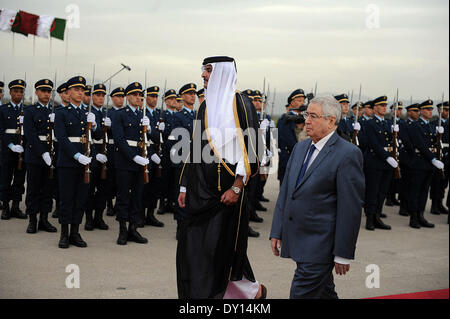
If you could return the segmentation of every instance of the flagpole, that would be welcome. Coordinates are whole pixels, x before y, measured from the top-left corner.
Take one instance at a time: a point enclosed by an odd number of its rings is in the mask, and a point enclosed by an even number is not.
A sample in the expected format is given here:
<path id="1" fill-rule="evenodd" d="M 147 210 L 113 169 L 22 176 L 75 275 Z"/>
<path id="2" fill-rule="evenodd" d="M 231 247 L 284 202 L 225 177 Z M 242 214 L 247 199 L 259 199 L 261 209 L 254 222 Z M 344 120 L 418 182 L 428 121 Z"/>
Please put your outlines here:
<path id="1" fill-rule="evenodd" d="M 68 51 L 68 45 L 69 39 L 68 41 L 68 36 L 69 32 L 67 27 L 65 30 L 65 37 L 64 37 L 66 42 L 65 53 L 65 64 L 64 68 L 65 72 L 65 76 L 67 79 L 68 74 L 67 69 Z"/>
<path id="2" fill-rule="evenodd" d="M 52 65 L 52 39 L 50 36 L 49 41 L 49 69 L 51 69 Z"/>
<path id="3" fill-rule="evenodd" d="M 33 37 L 33 50 L 32 65 L 30 77 L 30 83 L 28 84 L 32 84 L 33 80 L 34 73 L 35 59 L 35 40 L 36 38 L 34 34 Z M 31 100 L 32 104 L 33 105 L 34 105 L 35 99 L 35 93 L 34 95 L 33 90 L 31 90 L 32 94 Z"/>

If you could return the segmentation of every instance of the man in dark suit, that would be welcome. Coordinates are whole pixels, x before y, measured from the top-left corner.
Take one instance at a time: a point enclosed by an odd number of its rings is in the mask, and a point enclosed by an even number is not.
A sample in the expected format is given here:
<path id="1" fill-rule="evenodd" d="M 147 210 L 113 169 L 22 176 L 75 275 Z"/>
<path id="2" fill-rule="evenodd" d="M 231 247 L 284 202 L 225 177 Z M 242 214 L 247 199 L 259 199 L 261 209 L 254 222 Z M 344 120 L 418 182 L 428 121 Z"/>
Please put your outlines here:
<path id="1" fill-rule="evenodd" d="M 281 256 L 294 259 L 297 265 L 291 288 L 290 298 L 337 298 L 334 286 L 332 271 L 334 267 L 338 275 L 346 274 L 350 267 L 349 260 L 353 259 L 361 221 L 361 215 L 365 189 L 362 153 L 356 146 L 340 138 L 336 131 L 341 115 L 341 107 L 333 97 L 320 97 L 311 100 L 306 113 L 304 114 L 307 134 L 311 138 L 296 144 L 290 157 L 275 209 L 270 237 L 272 249 L 275 256 L 279 256 L 281 247 Z"/>

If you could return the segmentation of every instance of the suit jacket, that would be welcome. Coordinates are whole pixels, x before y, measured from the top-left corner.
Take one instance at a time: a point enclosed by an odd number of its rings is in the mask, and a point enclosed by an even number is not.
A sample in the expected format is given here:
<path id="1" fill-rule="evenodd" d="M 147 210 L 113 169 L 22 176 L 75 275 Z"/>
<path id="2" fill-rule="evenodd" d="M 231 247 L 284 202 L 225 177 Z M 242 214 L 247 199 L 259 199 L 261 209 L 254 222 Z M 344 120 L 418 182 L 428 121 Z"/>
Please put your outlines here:
<path id="1" fill-rule="evenodd" d="M 27 141 L 25 149 L 25 162 L 38 165 L 47 166 L 42 158 L 43 153 L 50 151 L 50 143 L 44 139 L 44 141 L 39 137 L 48 137 L 51 133 L 51 125 L 49 117 L 51 110 L 50 105 L 48 108 L 38 103 L 27 108 L 24 112 L 24 121 L 23 125 L 24 129 L 24 133 Z"/>
<path id="2" fill-rule="evenodd" d="M 275 208 L 270 237 L 282 239 L 281 256 L 286 258 L 290 257 L 297 262 L 327 263 L 332 262 L 335 256 L 353 260 L 360 226 L 365 189 L 365 180 L 363 170 L 363 157 L 359 148 L 343 139 L 335 132 L 330 138 L 307 170 L 300 184 L 296 186 L 298 177 L 311 143 L 311 138 L 296 144 L 288 163 L 285 177 L 283 181 Z"/>

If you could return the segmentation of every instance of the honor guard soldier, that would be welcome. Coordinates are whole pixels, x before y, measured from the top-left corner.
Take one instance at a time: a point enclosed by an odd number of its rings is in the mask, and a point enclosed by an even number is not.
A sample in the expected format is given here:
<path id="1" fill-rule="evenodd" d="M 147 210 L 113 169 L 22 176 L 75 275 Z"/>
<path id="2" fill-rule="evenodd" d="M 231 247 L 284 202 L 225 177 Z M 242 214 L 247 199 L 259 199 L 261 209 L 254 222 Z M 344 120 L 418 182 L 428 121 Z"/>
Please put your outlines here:
<path id="1" fill-rule="evenodd" d="M 342 110 L 342 117 L 338 125 L 337 132 L 339 136 L 340 136 L 347 141 L 350 142 L 352 141 L 353 133 L 353 125 L 351 124 L 355 124 L 348 118 L 349 106 L 349 104 L 348 95 L 344 93 L 344 94 L 339 95 L 335 96 L 335 99 L 340 103 Z"/>
<path id="2" fill-rule="evenodd" d="M 175 122 L 173 129 L 182 128 L 189 132 L 189 139 L 192 138 L 193 127 L 196 114 L 194 107 L 196 96 L 196 92 L 197 86 L 193 83 L 188 83 L 181 87 L 179 91 L 179 95 L 182 100 L 182 108 L 178 112 L 174 114 Z M 171 155 L 172 167 L 174 169 L 173 184 L 175 187 L 174 192 L 175 190 L 174 196 L 176 207 L 174 215 L 174 218 L 177 222 L 177 226 L 184 219 L 186 213 L 184 209 L 178 207 L 177 202 L 180 175 L 184 164 L 184 158 L 180 161 L 174 161 Z M 177 155 L 175 149 L 170 150 L 172 153 L 180 158 L 182 149 L 180 148 Z M 182 136 L 178 136 L 177 144 L 182 140 Z"/>
<path id="3" fill-rule="evenodd" d="M 393 170 L 398 166 L 398 162 L 394 159 L 392 154 L 393 148 L 393 130 L 398 128 L 392 128 L 391 123 L 384 118 L 387 106 L 387 96 L 382 96 L 372 101 L 374 108 L 374 117 L 366 123 L 363 129 L 367 144 L 364 154 L 364 163 L 366 176 L 366 193 L 365 198 L 366 230 L 375 230 L 375 228 L 390 230 L 391 226 L 382 223 L 381 218 L 383 206 L 393 175 Z"/>
<path id="4" fill-rule="evenodd" d="M 408 208 L 410 211 L 410 225 L 413 229 L 422 227 L 433 228 L 434 224 L 428 222 L 424 217 L 424 213 L 434 169 L 443 169 L 445 164 L 438 160 L 433 148 L 436 142 L 436 135 L 429 122 L 432 116 L 433 104 L 433 100 L 427 100 L 419 105 L 420 112 L 420 116 L 418 120 L 408 125 L 408 133 L 415 150 L 414 164 L 408 173 L 411 184 L 409 188 L 409 197 Z"/>
<path id="5" fill-rule="evenodd" d="M 23 80 L 19 79 L 10 82 L 8 86 L 10 91 L 11 101 L 7 104 L 0 106 L 0 133 L 2 149 L 2 154 L 0 194 L 2 195 L 3 209 L 1 218 L 6 220 L 12 217 L 23 219 L 27 218 L 25 214 L 20 210 L 19 205 L 25 190 L 24 184 L 25 180 L 26 168 L 23 162 L 23 154 L 24 150 L 23 145 L 23 114 L 25 107 L 23 103 L 26 84 Z M 12 200 L 12 205 L 10 210 L 9 203 Z"/>
<path id="6" fill-rule="evenodd" d="M 83 96 L 83 100 L 82 104 L 83 108 L 87 109 L 88 108 L 90 103 L 91 95 L 92 86 L 87 84 L 84 90 Z"/>
<path id="7" fill-rule="evenodd" d="M 201 89 L 197 91 L 197 95 L 199 103 L 200 105 L 205 99 L 205 97 L 204 88 Z"/>
<path id="8" fill-rule="evenodd" d="M 113 205 L 113 200 L 116 196 L 117 190 L 116 178 L 115 159 L 115 154 L 116 150 L 112 133 L 112 129 L 110 126 L 108 129 L 108 139 L 107 152 L 108 156 L 107 167 L 107 216 L 115 216 L 115 209 Z M 110 95 L 112 103 L 112 107 L 108 111 L 108 116 L 113 123 L 114 118 L 118 110 L 119 110 L 123 107 L 125 94 L 125 89 L 122 87 L 118 87 L 111 91 Z"/>
<path id="9" fill-rule="evenodd" d="M 183 100 L 180 95 L 181 94 L 177 94 L 176 100 L 177 102 L 176 111 L 179 112 L 183 109 Z"/>
<path id="10" fill-rule="evenodd" d="M 102 153 L 103 138 L 108 138 L 102 135 L 98 138 L 93 138 L 91 146 L 91 156 L 96 159 L 91 162 L 90 168 L 91 172 L 87 203 L 85 213 L 86 213 L 85 230 L 90 231 L 94 230 L 96 228 L 103 230 L 108 230 L 109 228 L 103 219 L 103 213 L 106 207 L 107 195 L 107 180 L 101 178 L 102 164 L 107 163 L 108 159 L 106 155 Z M 92 100 L 92 108 L 91 112 L 95 115 L 97 130 L 104 132 L 104 126 L 111 127 L 111 122 L 110 118 L 106 117 L 103 109 L 106 93 L 106 88 L 104 84 L 95 84 L 93 88 L 91 96 Z"/>
<path id="11" fill-rule="evenodd" d="M 142 198 L 144 182 L 144 175 L 149 164 L 148 158 L 143 155 L 142 146 L 146 141 L 142 139 L 143 129 L 145 125 L 149 133 L 151 130 L 150 121 L 139 108 L 142 103 L 142 85 L 137 82 L 132 82 L 125 90 L 127 105 L 123 108 L 115 112 L 112 125 L 112 129 L 113 137 L 116 149 L 115 158 L 117 190 L 116 208 L 116 219 L 119 223 L 119 235 L 117 241 L 117 245 L 126 245 L 128 241 L 133 241 L 139 243 L 145 244 L 149 241 L 140 235 L 137 228 L 141 218 L 140 213 L 142 209 Z M 128 231 L 126 223 L 129 222 Z"/>
<path id="12" fill-rule="evenodd" d="M 43 230 L 47 232 L 55 232 L 58 230 L 48 222 L 48 216 L 52 208 L 52 197 L 55 191 L 55 185 L 54 180 L 50 178 L 52 175 L 51 171 L 52 161 L 50 145 L 52 137 L 51 123 L 50 118 L 54 118 L 49 102 L 54 83 L 48 79 L 44 79 L 35 83 L 35 88 L 38 101 L 36 104 L 27 108 L 24 113 L 24 133 L 27 141 L 26 143 L 25 162 L 27 165 L 27 186 L 25 203 L 26 205 L 26 213 L 29 218 L 29 224 L 26 233 L 35 233 L 39 230 Z M 36 221 L 39 213 L 39 223 Z"/>
<path id="13" fill-rule="evenodd" d="M 445 164 L 443 176 L 438 169 L 434 171 L 430 189 L 430 197 L 432 201 L 431 214 L 448 214 L 448 209 L 444 207 L 442 203 L 449 180 L 449 160 L 448 156 L 449 148 L 449 101 L 437 105 L 438 111 L 441 115 L 441 125 L 439 128 L 439 120 L 431 121 L 432 131 L 442 135 L 441 142 L 437 139 L 436 144 L 441 143 L 442 162 Z"/>
<path id="14" fill-rule="evenodd" d="M 0 104 L 2 104 L 3 97 L 4 93 L 4 82 L 0 81 Z"/>
<path id="15" fill-rule="evenodd" d="M 172 134 L 172 131 L 176 126 L 177 119 L 175 118 L 177 101 L 177 95 L 174 89 L 170 89 L 165 92 L 164 97 L 164 102 L 167 108 L 163 113 L 163 122 L 165 123 L 165 127 L 162 132 L 164 143 L 162 146 L 162 179 L 163 183 L 161 186 L 162 193 L 165 198 L 160 197 L 160 207 L 157 213 L 162 215 L 166 212 L 170 212 L 174 213 L 176 208 L 176 202 L 178 194 L 178 180 L 176 185 L 175 183 L 175 172 L 172 167 L 171 156 L 171 148 L 177 141 Z"/>
<path id="16" fill-rule="evenodd" d="M 89 152 L 85 152 L 86 143 L 89 143 L 90 136 L 97 139 L 101 137 L 102 132 L 97 127 L 95 115 L 82 108 L 82 102 L 83 94 L 86 84 L 85 78 L 81 76 L 75 76 L 67 81 L 67 87 L 70 97 L 70 105 L 55 112 L 55 134 L 59 144 L 59 151 L 57 165 L 60 202 L 59 222 L 61 225 L 61 236 L 58 246 L 61 248 L 68 248 L 70 244 L 80 247 L 87 247 L 87 243 L 82 238 L 79 232 L 79 225 L 81 224 L 87 200 L 89 185 L 89 171 L 89 167 L 92 157 L 89 157 Z M 88 132 L 88 122 L 92 127 L 91 132 Z M 69 233 L 69 223 L 70 225 L 70 236 Z"/>
<path id="17" fill-rule="evenodd" d="M 288 113 L 280 118 L 277 124 L 278 132 L 279 163 L 278 166 L 278 180 L 280 181 L 280 185 L 282 184 L 286 168 L 289 158 L 294 146 L 297 142 L 297 137 L 295 131 L 296 125 L 295 121 L 290 119 L 298 117 L 297 112 L 292 110 L 301 108 L 305 102 L 305 92 L 301 89 L 297 89 L 290 94 L 288 98 Z"/>
<path id="18" fill-rule="evenodd" d="M 163 223 L 156 219 L 154 215 L 154 211 L 156 208 L 158 199 L 162 197 L 161 188 L 162 181 L 161 174 L 157 174 L 158 169 L 160 168 L 161 160 L 157 153 L 160 153 L 161 143 L 159 132 L 164 130 L 165 126 L 164 122 L 161 121 L 162 117 L 161 110 L 156 107 L 158 102 L 159 88 L 158 86 L 152 86 L 146 89 L 146 104 L 147 108 L 146 115 L 149 116 L 151 129 L 156 135 L 152 137 L 155 141 L 155 143 L 150 142 L 149 149 L 150 158 L 154 163 L 152 165 L 152 169 L 150 173 L 150 181 L 144 187 L 143 205 L 145 221 L 145 225 L 148 225 L 158 227 L 164 227 Z M 162 173 L 160 169 L 158 173 Z"/>

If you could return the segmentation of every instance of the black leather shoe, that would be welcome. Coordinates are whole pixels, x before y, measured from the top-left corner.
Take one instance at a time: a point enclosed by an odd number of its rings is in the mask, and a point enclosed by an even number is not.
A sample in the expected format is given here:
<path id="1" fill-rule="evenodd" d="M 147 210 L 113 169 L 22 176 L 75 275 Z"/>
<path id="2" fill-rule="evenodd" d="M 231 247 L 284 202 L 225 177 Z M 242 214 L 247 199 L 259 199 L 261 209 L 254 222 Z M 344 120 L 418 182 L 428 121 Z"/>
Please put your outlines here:
<path id="1" fill-rule="evenodd" d="M 145 220 L 145 224 L 148 225 L 156 227 L 164 227 L 164 223 L 160 222 L 162 221 L 157 220 L 155 216 L 154 215 L 154 211 L 150 209 L 147 209 L 147 215 Z"/>
<path id="2" fill-rule="evenodd" d="M 68 224 L 62 224 L 61 227 L 61 234 L 58 246 L 60 248 L 69 248 L 69 237 Z"/>
<path id="3" fill-rule="evenodd" d="M 59 209 L 57 208 L 55 208 L 54 212 L 52 214 L 52 218 L 58 218 L 59 213 Z"/>
<path id="4" fill-rule="evenodd" d="M 11 207 L 11 217 L 14 217 L 20 219 L 27 219 L 27 215 L 22 212 L 19 207 L 19 202 L 17 201 L 13 201 L 13 203 Z"/>
<path id="5" fill-rule="evenodd" d="M 387 218 L 387 215 L 383 213 L 381 213 L 380 216 L 380 218 Z"/>
<path id="6" fill-rule="evenodd" d="M 373 231 L 375 230 L 374 219 L 374 215 L 372 214 L 366 214 L 366 223 L 365 228 L 368 230 Z"/>
<path id="7" fill-rule="evenodd" d="M 264 202 L 269 202 L 269 199 L 268 199 L 263 196 L 259 199 L 259 201 Z"/>
<path id="8" fill-rule="evenodd" d="M 409 226 L 412 228 L 419 229 L 421 228 L 419 223 L 418 220 L 418 213 L 416 212 L 411 212 L 410 215 L 410 221 Z"/>
<path id="9" fill-rule="evenodd" d="M 260 236 L 260 233 L 255 231 L 249 226 L 248 229 L 248 235 L 249 237 L 253 237 L 256 238 Z"/>
<path id="10" fill-rule="evenodd" d="M 263 218 L 259 217 L 256 213 L 257 212 L 254 212 L 250 214 L 250 218 L 249 220 L 253 222 L 261 223 L 263 222 Z"/>
<path id="11" fill-rule="evenodd" d="M 428 222 L 424 217 L 424 212 L 422 211 L 419 213 L 418 220 L 421 227 L 429 228 L 433 228 L 436 226 L 433 224 Z"/>
<path id="12" fill-rule="evenodd" d="M 90 231 L 94 230 L 92 211 L 86 211 L 85 213 L 86 219 L 84 228 L 86 231 Z"/>
<path id="13" fill-rule="evenodd" d="M 32 234 L 37 233 L 37 219 L 35 214 L 30 214 L 29 217 L 29 223 L 26 232 Z"/>
<path id="14" fill-rule="evenodd" d="M 9 220 L 10 218 L 10 212 L 9 203 L 5 201 L 4 203 L 3 201 L 3 206 L 1 218 L 3 220 Z"/>
<path id="15" fill-rule="evenodd" d="M 54 226 L 49 223 L 48 218 L 48 213 L 41 213 L 40 215 L 40 219 L 38 225 L 38 230 L 42 230 L 47 232 L 51 232 L 52 233 L 57 232 L 57 230 Z"/>
<path id="16" fill-rule="evenodd" d="M 157 214 L 162 215 L 169 211 L 168 202 L 165 200 L 164 199 L 160 199 L 159 203 L 159 207 L 157 211 Z"/>
<path id="17" fill-rule="evenodd" d="M 258 202 L 255 208 L 256 210 L 261 211 L 267 211 L 267 208 L 263 207 L 260 202 Z"/>
<path id="18" fill-rule="evenodd" d="M 120 223 L 119 221 L 119 236 L 117 240 L 117 244 L 120 245 L 126 245 L 127 243 L 128 233 L 126 223 L 121 221 Z"/>
<path id="19" fill-rule="evenodd" d="M 441 214 L 449 214 L 449 213 L 448 209 L 443 206 L 442 202 L 439 202 L 438 204 L 438 208 Z"/>
<path id="20" fill-rule="evenodd" d="M 392 200 L 390 199 L 386 199 L 385 205 L 388 206 L 394 206 L 394 204 Z"/>
<path id="21" fill-rule="evenodd" d="M 431 210 L 430 209 L 430 214 L 436 215 L 440 215 L 440 213 L 441 213 L 437 202 L 436 201 L 432 201 Z"/>
<path id="22" fill-rule="evenodd" d="M 137 226 L 136 224 L 131 224 L 130 222 L 128 233 L 128 241 L 133 241 L 137 243 L 145 244 L 148 243 L 148 240 L 140 235 L 138 231 L 136 230 Z"/>
<path id="23" fill-rule="evenodd" d="M 375 228 L 379 229 L 390 230 L 391 228 L 392 227 L 388 225 L 383 223 L 378 215 L 375 215 L 374 220 L 374 224 Z"/>
<path id="24" fill-rule="evenodd" d="M 80 247 L 82 248 L 87 247 L 87 243 L 84 241 L 79 233 L 74 233 L 76 234 L 71 233 L 69 237 L 69 243 L 75 246 Z"/>
<path id="25" fill-rule="evenodd" d="M 401 206 L 400 205 L 399 215 L 404 216 L 409 216 L 407 209 Z"/>
<path id="26" fill-rule="evenodd" d="M 93 222 L 93 227 L 96 228 L 103 230 L 108 230 L 109 228 L 107 224 L 104 221 L 102 217 L 102 213 L 101 211 L 97 211 L 96 210 L 95 215 Z"/>
<path id="27" fill-rule="evenodd" d="M 113 206 L 112 199 L 109 199 L 107 202 L 107 210 L 106 215 L 109 216 L 114 216 L 115 214 L 114 208 Z"/>

